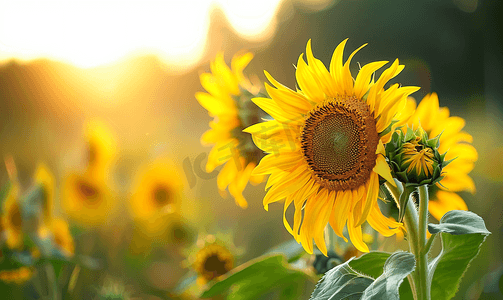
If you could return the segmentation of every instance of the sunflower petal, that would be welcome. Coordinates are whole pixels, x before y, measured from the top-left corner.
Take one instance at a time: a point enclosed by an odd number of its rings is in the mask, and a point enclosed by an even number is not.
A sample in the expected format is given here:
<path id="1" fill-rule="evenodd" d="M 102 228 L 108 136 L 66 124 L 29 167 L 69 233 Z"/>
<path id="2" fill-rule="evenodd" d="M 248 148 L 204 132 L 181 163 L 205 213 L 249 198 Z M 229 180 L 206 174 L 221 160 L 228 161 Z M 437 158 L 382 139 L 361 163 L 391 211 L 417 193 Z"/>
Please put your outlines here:
<path id="1" fill-rule="evenodd" d="M 303 58 L 303 53 L 299 57 L 296 70 L 296 78 L 302 92 L 306 94 L 307 98 L 314 102 L 319 102 L 325 99 L 325 95 L 310 71 L 308 66 Z"/>
<path id="2" fill-rule="evenodd" d="M 360 226 L 365 222 L 367 217 L 370 212 L 370 210 L 372 207 L 373 202 L 377 201 L 377 198 L 379 190 L 379 182 L 377 173 L 373 172 L 372 171 L 369 180 L 369 186 L 367 192 L 365 203 L 362 213 L 359 220 L 358 221 L 355 225 L 356 226 Z"/>
<path id="3" fill-rule="evenodd" d="M 348 227 L 347 225 L 349 235 L 352 243 L 359 251 L 364 252 L 369 252 L 369 248 L 368 247 L 363 241 L 363 237 L 361 227 L 362 226 L 356 225 L 354 218 L 353 213 L 350 213 L 348 219 Z M 358 206 L 360 205 L 361 201 L 357 203 L 357 207 Z"/>
<path id="4" fill-rule="evenodd" d="M 385 179 L 392 185 L 396 187 L 396 184 L 391 174 L 391 171 L 388 164 L 385 159 L 383 155 L 377 155 L 376 165 L 373 169 L 373 171 Z"/>

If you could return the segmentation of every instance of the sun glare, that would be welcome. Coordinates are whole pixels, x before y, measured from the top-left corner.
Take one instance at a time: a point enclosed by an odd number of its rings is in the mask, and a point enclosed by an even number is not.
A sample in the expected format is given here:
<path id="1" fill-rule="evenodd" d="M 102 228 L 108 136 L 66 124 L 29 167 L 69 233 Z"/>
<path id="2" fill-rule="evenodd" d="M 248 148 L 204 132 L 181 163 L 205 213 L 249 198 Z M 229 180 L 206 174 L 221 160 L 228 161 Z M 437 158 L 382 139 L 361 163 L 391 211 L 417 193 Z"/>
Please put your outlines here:
<path id="1" fill-rule="evenodd" d="M 220 7 L 237 33 L 247 39 L 255 41 L 271 37 L 275 27 L 275 15 L 281 0 L 268 1 L 264 0 L 256 1 L 251 5 L 246 1 L 212 0 L 162 1 L 65 1 L 16 1 L 0 0 L 0 61 L 11 59 L 29 60 L 42 57 L 68 62 L 80 67 L 88 68 L 114 62 L 128 55 L 145 53 L 158 55 L 163 61 L 177 69 L 185 70 L 198 63 L 205 54 L 211 11 L 214 7 Z"/>

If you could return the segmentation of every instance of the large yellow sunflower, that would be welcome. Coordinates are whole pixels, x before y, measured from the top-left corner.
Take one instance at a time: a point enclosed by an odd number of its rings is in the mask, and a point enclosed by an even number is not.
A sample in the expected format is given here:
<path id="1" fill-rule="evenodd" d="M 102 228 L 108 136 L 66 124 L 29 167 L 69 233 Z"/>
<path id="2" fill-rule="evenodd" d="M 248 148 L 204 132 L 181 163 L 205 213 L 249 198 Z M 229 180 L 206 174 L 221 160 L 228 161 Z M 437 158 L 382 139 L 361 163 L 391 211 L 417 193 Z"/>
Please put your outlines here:
<path id="1" fill-rule="evenodd" d="M 285 199 L 284 212 L 293 202 L 295 209 L 293 229 L 283 214 L 285 227 L 310 254 L 313 250 L 313 238 L 319 249 L 326 255 L 327 251 L 324 238 L 324 229 L 328 222 L 337 235 L 347 240 L 343 235 L 345 224 L 351 240 L 357 249 L 363 252 L 369 251 L 362 238 L 361 226 L 366 220 L 375 229 L 385 236 L 392 236 L 400 225 L 382 215 L 377 202 L 379 187 L 379 175 L 394 185 L 385 156 L 383 144 L 389 140 L 389 133 L 396 113 L 405 106 L 407 96 L 420 88 L 414 87 L 401 87 L 395 83 L 385 90 L 384 85 L 403 70 L 404 66 L 398 64 L 398 58 L 374 83 L 373 74 L 388 62 L 384 61 L 372 62 L 362 67 L 354 80 L 349 69 L 351 59 L 361 47 L 354 51 L 343 64 L 343 52 L 347 39 L 335 49 L 328 71 L 321 61 L 313 56 L 310 40 L 306 47 L 307 64 L 301 53 L 296 67 L 297 91 L 293 91 L 278 82 L 265 71 L 266 76 L 274 86 L 264 85 L 271 98 L 256 98 L 252 100 L 275 119 L 249 127 L 245 131 L 251 133 L 256 145 L 269 154 L 262 159 L 253 174 L 270 174 L 266 188 L 270 188 L 263 201 L 266 211 L 270 203 Z"/>
<path id="2" fill-rule="evenodd" d="M 71 173 L 64 179 L 62 190 L 62 201 L 61 205 L 71 219 L 83 225 L 90 226 L 96 226 L 105 223 L 109 217 L 115 206 L 116 200 L 111 190 L 106 181 L 101 178 L 97 178 L 87 172 L 83 174 Z"/>
<path id="3" fill-rule="evenodd" d="M 427 132 L 429 137 L 431 138 L 441 134 L 440 140 L 439 153 L 447 153 L 445 160 L 455 159 L 449 164 L 443 168 L 442 172 L 444 177 L 436 187 L 430 189 L 430 194 L 429 211 L 438 221 L 447 211 L 454 210 L 467 210 L 468 208 L 462 198 L 454 192 L 464 191 L 475 192 L 475 186 L 473 180 L 468 174 L 474 168 L 474 162 L 479 158 L 476 150 L 471 144 L 473 139 L 471 135 L 461 130 L 465 125 L 465 120 L 456 116 L 451 116 L 447 107 L 439 107 L 439 101 L 436 92 L 425 96 L 416 108 L 416 101 L 410 96 L 403 114 L 413 114 L 406 121 L 409 127 L 417 128 L 420 125 Z"/>
<path id="4" fill-rule="evenodd" d="M 247 208 L 247 202 L 242 193 L 248 182 L 255 184 L 262 182 L 264 176 L 254 176 L 250 174 L 262 156 L 262 152 L 254 145 L 249 135 L 242 132 L 244 128 L 256 123 L 266 114 L 252 102 L 251 98 L 259 95 L 260 87 L 251 83 L 243 74 L 243 70 L 254 56 L 250 53 L 245 53 L 241 55 L 235 55 L 232 60 L 230 69 L 226 64 L 222 53 L 219 53 L 211 64 L 211 73 L 204 73 L 200 75 L 201 83 L 208 93 L 199 92 L 195 95 L 200 104 L 208 110 L 210 116 L 215 118 L 210 123 L 211 129 L 204 133 L 201 139 L 202 145 L 215 144 L 210 152 L 206 166 L 206 171 L 211 172 L 219 165 L 225 164 L 218 176 L 217 181 L 219 190 L 223 193 L 227 187 L 238 205 L 243 208 Z"/>

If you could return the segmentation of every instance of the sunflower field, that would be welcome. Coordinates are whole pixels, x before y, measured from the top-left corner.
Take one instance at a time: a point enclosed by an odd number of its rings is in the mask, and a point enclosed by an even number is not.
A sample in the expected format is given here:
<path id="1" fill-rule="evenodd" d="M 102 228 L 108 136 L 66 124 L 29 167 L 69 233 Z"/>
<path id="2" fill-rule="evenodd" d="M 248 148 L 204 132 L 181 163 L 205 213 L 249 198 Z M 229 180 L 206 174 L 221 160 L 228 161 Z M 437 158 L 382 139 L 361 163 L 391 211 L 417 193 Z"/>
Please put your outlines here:
<path id="1" fill-rule="evenodd" d="M 489 0 L 393 1 L 353 0 L 227 0 L 151 1 L 0 1 L 0 299 L 102 300 L 123 299 L 305 300 L 372 299 L 437 300 L 452 299 L 503 299 L 503 127 L 503 41 L 499 23 L 503 4 Z"/>

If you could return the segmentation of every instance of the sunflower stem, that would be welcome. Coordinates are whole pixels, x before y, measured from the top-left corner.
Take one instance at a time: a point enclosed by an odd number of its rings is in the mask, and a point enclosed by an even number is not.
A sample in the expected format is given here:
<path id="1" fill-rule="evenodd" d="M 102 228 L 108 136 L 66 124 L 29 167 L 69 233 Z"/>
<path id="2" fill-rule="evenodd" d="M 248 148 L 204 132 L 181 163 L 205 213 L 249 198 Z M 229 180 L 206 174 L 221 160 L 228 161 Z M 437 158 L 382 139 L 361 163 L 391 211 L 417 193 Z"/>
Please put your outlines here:
<path id="1" fill-rule="evenodd" d="M 421 300 L 428 299 L 423 297 L 423 291 L 421 290 L 420 275 L 418 272 L 418 256 L 421 250 L 421 248 L 418 243 L 419 225 L 419 218 L 418 213 L 413 201 L 407 201 L 407 206 L 400 209 L 405 209 L 404 222 L 406 229 L 406 238 L 409 244 L 410 251 L 414 254 L 416 261 L 416 269 L 408 277 L 412 292 L 413 292 L 414 300 Z M 399 203 L 400 196 L 404 191 L 403 185 L 399 181 L 395 179 L 396 187 L 387 182 L 385 184 L 386 187 L 399 207 L 400 201 Z"/>
<path id="2" fill-rule="evenodd" d="M 325 231 L 326 237 L 328 241 L 328 247 L 327 251 L 329 251 L 331 250 L 335 252 L 336 250 L 336 245 L 337 241 L 336 240 L 336 236 L 334 230 L 329 226 L 331 225 L 328 225 L 325 227 Z"/>
<path id="3" fill-rule="evenodd" d="M 46 263 L 45 265 L 45 269 L 47 274 L 48 281 L 50 286 L 49 290 L 50 294 L 49 293 L 50 298 L 54 300 L 58 300 L 59 299 L 58 294 L 59 293 L 58 289 L 57 280 L 55 275 L 55 271 L 53 267 L 50 263 Z"/>
<path id="4" fill-rule="evenodd" d="M 428 207 L 429 198 L 428 191 L 428 185 L 423 185 L 418 187 L 419 193 L 419 225 L 418 244 L 419 252 L 415 253 L 417 266 L 416 270 L 418 273 L 420 286 L 419 290 L 423 297 L 419 298 L 420 299 L 429 300 L 431 297 L 431 286 L 429 281 L 428 270 L 428 253 L 424 251 L 427 246 L 427 239 Z"/>

